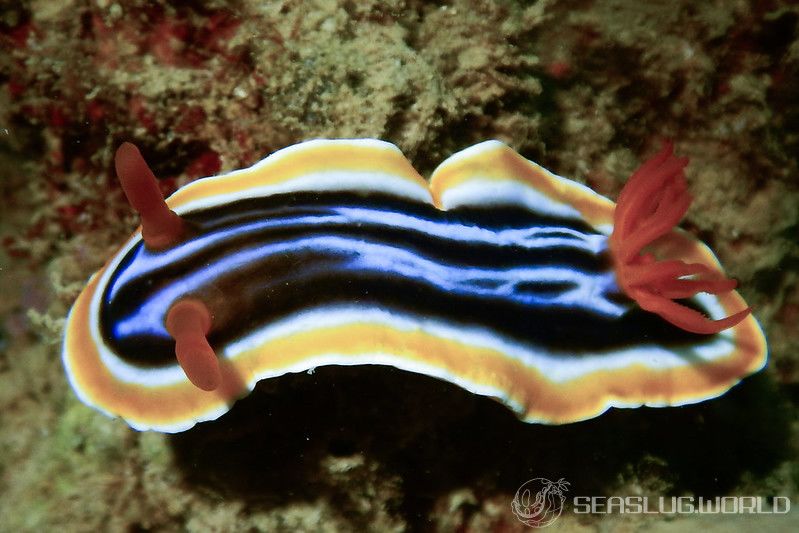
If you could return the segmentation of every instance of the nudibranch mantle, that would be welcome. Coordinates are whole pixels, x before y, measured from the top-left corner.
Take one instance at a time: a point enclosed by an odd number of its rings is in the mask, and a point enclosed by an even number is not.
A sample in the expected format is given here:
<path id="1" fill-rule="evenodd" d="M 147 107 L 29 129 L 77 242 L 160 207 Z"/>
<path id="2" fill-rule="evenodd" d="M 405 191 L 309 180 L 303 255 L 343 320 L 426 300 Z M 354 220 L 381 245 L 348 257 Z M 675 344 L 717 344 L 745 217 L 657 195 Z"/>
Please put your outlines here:
<path id="1" fill-rule="evenodd" d="M 611 407 L 674 406 L 714 398 L 766 364 L 766 340 L 751 314 L 726 330 L 710 334 L 689 333 L 639 306 L 619 288 L 609 241 L 614 228 L 614 203 L 585 186 L 553 174 L 497 141 L 486 141 L 449 157 L 426 182 L 394 145 L 378 140 L 311 140 L 276 152 L 249 168 L 195 181 L 169 196 L 167 204 L 190 228 L 179 242 L 157 251 L 144 247 L 140 228 L 90 281 L 69 312 L 62 357 L 70 383 L 82 401 L 141 430 L 177 432 L 222 415 L 260 380 L 328 365 L 380 364 L 436 377 L 505 403 L 524 421 L 558 424 L 593 418 Z M 165 324 L 169 309 L 183 297 L 197 298 L 207 305 L 213 321 L 207 338 L 219 359 L 220 382 L 208 391 L 194 386 L 175 359 L 174 343 Z M 652 256 L 698 264 L 723 277 L 720 264 L 706 246 L 687 233 L 674 228 L 646 248 Z M 747 307 L 736 291 L 698 295 L 680 301 L 716 320 Z"/>

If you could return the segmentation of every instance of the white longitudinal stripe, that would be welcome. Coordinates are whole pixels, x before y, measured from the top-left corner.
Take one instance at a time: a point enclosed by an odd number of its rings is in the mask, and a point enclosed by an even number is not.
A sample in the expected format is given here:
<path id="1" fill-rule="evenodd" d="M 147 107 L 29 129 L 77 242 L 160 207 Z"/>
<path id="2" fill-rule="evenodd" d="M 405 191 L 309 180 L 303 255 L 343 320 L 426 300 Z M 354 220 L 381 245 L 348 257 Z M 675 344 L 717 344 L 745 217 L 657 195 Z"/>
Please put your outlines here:
<path id="1" fill-rule="evenodd" d="M 106 366 L 122 380 L 142 384 L 146 384 L 154 379 L 156 384 L 174 383 L 184 379 L 182 371 L 177 366 L 162 369 L 157 371 L 144 370 L 124 362 L 107 346 L 100 331 L 99 317 L 102 296 L 113 272 L 118 268 L 121 261 L 141 237 L 137 233 L 128 241 L 110 262 L 98 284 L 90 305 L 90 331 L 93 339 L 98 348 L 101 358 Z M 139 325 L 148 324 L 157 330 L 163 329 L 163 313 L 153 313 L 149 320 L 139 322 Z M 186 287 L 172 286 L 173 293 L 169 302 L 173 301 L 186 292 Z"/>
<path id="2" fill-rule="evenodd" d="M 462 183 L 447 189 L 441 196 L 441 204 L 443 209 L 453 209 L 458 207 L 472 205 L 484 207 L 493 206 L 515 205 L 526 208 L 539 215 L 557 217 L 572 220 L 582 220 L 582 216 L 578 210 L 566 204 L 556 202 L 549 197 L 522 183 L 514 181 L 499 181 L 491 182 L 490 177 L 483 175 L 477 175 Z"/>
<path id="3" fill-rule="evenodd" d="M 384 309 L 341 306 L 330 306 L 307 310 L 269 324 L 221 348 L 219 354 L 228 359 L 235 359 L 237 355 L 266 343 L 322 328 L 342 326 L 349 324 L 368 324 L 387 327 L 395 330 L 412 332 L 421 331 L 436 337 L 495 351 L 535 369 L 553 383 L 564 383 L 598 371 L 611 371 L 638 365 L 654 370 L 674 369 L 693 365 L 700 361 L 710 362 L 729 356 L 735 348 L 731 333 L 725 332 L 704 343 L 673 351 L 657 345 L 641 345 L 610 352 L 583 353 L 576 357 L 549 351 L 545 346 L 523 345 L 506 338 L 486 328 L 466 327 L 403 312 L 392 312 Z M 121 361 L 101 340 L 98 344 L 104 363 L 118 380 L 155 387 L 171 385 L 186 380 L 185 375 L 177 365 L 167 368 L 144 370 Z M 706 295 L 702 302 L 715 318 L 721 309 L 714 297 Z M 368 364 L 362 355 L 335 359 L 335 364 Z M 283 369 L 270 369 L 274 376 L 290 371 Z M 319 357 L 331 358 L 336 355 L 320 353 Z M 310 367 L 319 365 L 301 363 L 298 367 Z M 457 383 L 458 376 L 444 378 Z"/>
<path id="4" fill-rule="evenodd" d="M 377 350 L 355 354 L 338 353 L 334 351 L 309 357 L 295 364 L 266 369 L 256 374 L 246 385 L 251 391 L 259 381 L 292 373 L 304 372 L 325 366 L 360 366 L 365 364 L 391 366 L 399 369 L 445 380 L 475 394 L 497 398 L 517 412 L 523 412 L 523 407 L 504 390 L 484 383 L 480 383 L 468 380 L 462 376 L 454 374 L 439 366 L 408 359 L 393 353 Z"/>
<path id="5" fill-rule="evenodd" d="M 560 227 L 538 227 L 491 229 L 460 223 L 435 221 L 399 212 L 364 208 L 338 207 L 333 210 L 356 223 L 376 224 L 417 231 L 424 234 L 460 242 L 471 242 L 501 246 L 515 246 L 525 249 L 548 248 L 560 246 L 580 249 L 597 254 L 603 251 L 607 245 L 606 235 L 585 233 L 570 228 Z"/>
<path id="6" fill-rule="evenodd" d="M 248 188 L 229 193 L 215 195 L 188 202 L 176 208 L 175 212 L 180 215 L 193 211 L 226 204 L 241 200 L 295 192 L 345 191 L 372 192 L 385 193 L 432 205 L 432 195 L 425 185 L 413 182 L 404 177 L 378 171 L 361 171 L 342 169 L 331 169 L 326 171 L 307 174 L 276 184 Z M 186 185 L 181 191 L 191 189 L 192 185 L 203 180 L 199 180 Z M 206 179 L 214 180 L 231 176 L 227 174 Z"/>
<path id="7" fill-rule="evenodd" d="M 248 168 L 255 169 L 259 169 L 278 162 L 283 159 L 290 157 L 296 154 L 302 154 L 308 157 L 313 155 L 314 150 L 327 148 L 332 146 L 339 147 L 359 149 L 367 148 L 379 152 L 383 152 L 406 162 L 410 165 L 403 153 L 399 148 L 392 143 L 378 139 L 368 138 L 354 138 L 350 139 L 313 139 L 307 140 L 285 147 L 274 152 Z M 247 169 L 235 171 L 236 172 L 243 172 Z"/>
<path id="8" fill-rule="evenodd" d="M 338 224 L 356 227 L 360 224 L 375 225 L 417 232 L 438 238 L 461 242 L 469 242 L 499 246 L 515 246 L 523 249 L 568 248 L 583 250 L 589 253 L 600 254 L 607 246 L 607 237 L 600 234 L 587 234 L 570 228 L 542 227 L 491 229 L 458 223 L 432 220 L 394 211 L 348 207 L 330 207 L 331 213 L 295 216 L 277 216 L 271 219 L 245 223 L 235 227 L 226 227 L 198 237 L 180 246 L 151 255 L 144 260 L 144 249 L 137 250 L 136 255 L 110 288 L 110 298 L 114 298 L 121 287 L 134 280 L 150 274 L 166 266 L 183 260 L 233 236 L 263 229 Z"/>
<path id="9" fill-rule="evenodd" d="M 71 363 L 71 359 L 68 349 L 68 345 L 65 341 L 62 346 L 62 352 L 61 356 L 67 378 L 70 385 L 80 400 L 85 404 L 93 406 L 104 414 L 112 418 L 118 416 L 108 410 L 88 396 L 85 390 L 79 385 L 77 377 L 77 372 Z M 67 316 L 67 324 L 69 324 L 74 317 L 75 307 L 73 306 L 70 310 Z M 97 339 L 93 335 L 93 338 L 98 350 L 101 350 L 101 345 L 97 344 Z M 96 273 L 90 277 L 90 282 L 96 275 Z M 90 323 L 93 323 L 92 317 L 89 318 Z"/>
<path id="10" fill-rule="evenodd" d="M 114 334 L 122 336 L 145 335 L 168 336 L 163 325 L 167 310 L 184 295 L 194 293 L 212 284 L 215 278 L 266 258 L 307 250 L 316 251 L 339 258 L 344 271 L 365 272 L 416 280 L 448 293 L 510 300 L 523 305 L 543 305 L 578 308 L 611 317 L 618 317 L 626 309 L 606 298 L 615 288 L 615 277 L 610 271 L 599 275 L 589 274 L 576 270 L 552 266 L 532 267 L 516 267 L 504 269 L 452 266 L 440 263 L 405 249 L 381 243 L 335 236 L 324 235 L 262 245 L 229 254 L 190 273 L 156 291 L 130 314 L 118 320 L 114 326 Z M 554 294 L 540 295 L 527 293 L 517 290 L 517 285 L 527 283 L 569 283 L 574 287 Z M 270 284 L 278 287 L 284 280 L 264 280 Z"/>
<path id="11" fill-rule="evenodd" d="M 409 170 L 413 168 L 400 149 L 391 143 L 376 139 L 363 138 L 361 139 L 314 139 L 305 141 L 277 150 L 249 167 L 234 170 L 224 174 L 203 179 L 198 181 L 223 177 L 231 177 L 246 174 L 256 170 L 262 170 L 269 171 L 271 167 L 290 157 L 301 154 L 308 159 L 313 159 L 315 150 L 324 149 L 331 146 L 336 147 L 351 148 L 358 150 L 365 148 L 383 156 L 392 157 L 408 165 Z M 193 182 L 187 185 L 181 190 L 187 190 L 195 186 Z M 371 160 L 375 156 L 364 154 L 364 160 Z M 331 170 L 337 170 L 333 166 Z"/>
<path id="12" fill-rule="evenodd" d="M 216 420 L 229 411 L 230 406 L 220 400 L 217 405 L 211 406 L 205 411 L 198 413 L 194 417 L 180 419 L 170 423 L 155 423 L 149 420 L 136 418 L 136 415 L 128 415 L 124 417 L 127 424 L 134 429 L 140 431 L 155 431 L 165 433 L 179 433 L 187 430 L 199 423 L 207 421 Z M 116 414 L 108 414 L 113 417 L 119 416 Z"/>
<path id="13" fill-rule="evenodd" d="M 328 328 L 359 323 L 385 326 L 395 330 L 413 332 L 421 331 L 436 337 L 453 341 L 466 345 L 495 351 L 537 370 L 551 382 L 562 383 L 602 370 L 617 370 L 637 364 L 655 370 L 678 368 L 695 364 L 697 360 L 708 362 L 725 357 L 735 348 L 731 335 L 719 334 L 706 343 L 677 351 L 671 351 L 656 345 L 642 345 L 609 352 L 585 352 L 576 357 L 552 353 L 542 346 L 520 344 L 504 337 L 487 328 L 456 326 L 445 322 L 403 312 L 393 312 L 382 309 L 370 308 L 364 309 L 351 306 L 328 306 L 300 312 L 290 317 L 265 326 L 226 346 L 224 350 L 224 356 L 232 360 L 239 354 L 275 340 L 320 328 Z"/>
<path id="14" fill-rule="evenodd" d="M 498 151 L 502 152 L 509 151 L 515 153 L 507 144 L 497 140 L 487 140 L 471 146 L 457 152 L 451 155 L 441 162 L 434 171 L 433 175 L 447 170 L 447 167 L 459 164 L 468 159 L 476 159 L 484 157 L 489 153 Z"/>
<path id="15" fill-rule="evenodd" d="M 525 408 L 509 395 L 506 390 L 470 381 L 448 372 L 440 367 L 406 359 L 391 353 L 375 351 L 376 352 L 362 353 L 355 357 L 337 353 L 329 353 L 307 358 L 296 364 L 274 369 L 263 370 L 245 384 L 251 392 L 259 381 L 288 374 L 309 371 L 318 367 L 337 365 L 342 366 L 356 366 L 363 365 L 365 359 L 372 365 L 391 366 L 406 371 L 443 379 L 475 394 L 495 398 L 519 414 L 524 414 Z M 217 419 L 230 409 L 225 402 L 220 401 L 218 405 L 212 406 L 206 411 L 196 414 L 192 417 L 165 424 L 154 424 L 153 422 L 126 417 L 126 422 L 132 427 L 140 431 L 152 430 L 169 433 L 182 432 L 201 422 Z M 103 411 L 111 417 L 117 415 Z"/>
<path id="16" fill-rule="evenodd" d="M 585 196 L 594 198 L 597 202 L 611 207 L 613 203 L 608 199 L 582 184 L 555 174 L 534 162 L 523 158 L 503 142 L 493 140 L 489 140 L 467 148 L 451 156 L 441 163 L 433 172 L 433 180 L 437 174 L 447 171 L 449 167 L 463 162 L 469 159 L 482 162 L 471 170 L 472 174 L 461 183 L 448 188 L 442 193 L 441 204 L 444 209 L 465 205 L 487 206 L 492 204 L 515 205 L 528 208 L 537 213 L 565 218 L 584 219 L 578 210 L 565 203 L 559 202 L 537 191 L 533 186 L 522 182 L 503 179 L 496 180 L 485 167 L 481 159 L 489 157 L 492 152 L 504 152 L 510 156 L 522 160 L 529 166 L 531 171 L 544 175 L 568 189 L 581 191 Z M 602 225 L 594 228 L 608 236 L 612 230 L 612 225 Z"/>
<path id="17" fill-rule="evenodd" d="M 349 222 L 347 218 L 340 215 L 306 215 L 297 217 L 276 217 L 272 219 L 246 223 L 236 227 L 219 229 L 191 240 L 180 246 L 153 254 L 144 259 L 145 251 L 142 247 L 137 251 L 129 265 L 122 272 L 110 288 L 109 297 L 113 299 L 120 288 L 134 280 L 151 274 L 166 266 L 177 263 L 218 243 L 238 234 L 270 228 L 283 228 L 293 226 L 306 226 L 335 223 L 344 224 Z"/>
<path id="18" fill-rule="evenodd" d="M 423 317 L 389 312 L 385 310 L 341 307 L 329 307 L 309 310 L 266 326 L 225 347 L 220 355 L 232 361 L 242 353 L 266 343 L 322 328 L 342 326 L 355 323 L 381 325 L 402 331 L 422 331 L 437 337 L 489 349 L 522 361 L 540 372 L 553 382 L 565 382 L 599 370 L 614 370 L 637 364 L 656 370 L 689 366 L 697 360 L 710 361 L 726 357 L 733 348 L 731 339 L 718 338 L 714 342 L 694 347 L 681 353 L 664 352 L 660 347 L 642 346 L 610 354 L 588 354 L 579 358 L 563 357 L 501 339 L 491 332 L 478 328 L 455 327 Z M 381 364 L 446 380 L 476 394 L 496 398 L 522 416 L 527 408 L 509 395 L 508 391 L 487 384 L 470 381 L 439 366 L 420 363 L 391 353 L 374 351 L 366 354 L 322 353 L 288 366 L 263 370 L 246 384 L 251 391 L 259 380 L 328 365 Z M 143 371 L 135 368 L 111 368 L 115 374 L 121 370 L 127 375 L 116 378 L 153 386 L 164 386 L 186 381 L 183 372 L 176 366 L 169 369 Z M 216 419 L 227 411 L 228 405 L 221 403 L 194 417 L 167 424 L 156 424 L 127 417 L 127 422 L 136 429 L 169 432 L 184 431 L 198 422 Z M 608 392 L 602 411 L 612 407 L 660 406 L 693 403 L 714 396 L 712 392 L 705 397 L 687 397 L 682 401 L 659 401 L 633 402 L 616 399 Z M 67 375 L 82 401 L 96 407 L 109 416 L 116 416 L 91 400 L 76 385 L 71 367 L 67 364 Z M 552 419 L 527 415 L 524 420 L 531 422 L 551 423 Z M 712 296 L 704 295 L 702 304 L 712 309 L 717 307 Z M 599 413 L 587 413 L 589 418 Z"/>

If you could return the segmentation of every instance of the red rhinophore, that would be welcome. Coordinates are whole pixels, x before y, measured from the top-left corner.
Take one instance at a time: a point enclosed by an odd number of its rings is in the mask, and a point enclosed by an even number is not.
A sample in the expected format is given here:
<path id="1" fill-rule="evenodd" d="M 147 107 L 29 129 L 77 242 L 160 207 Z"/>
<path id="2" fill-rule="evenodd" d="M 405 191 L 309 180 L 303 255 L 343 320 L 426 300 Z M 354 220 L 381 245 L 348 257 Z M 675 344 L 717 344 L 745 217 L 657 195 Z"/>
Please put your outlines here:
<path id="1" fill-rule="evenodd" d="M 684 172 L 689 159 L 674 157 L 672 143 L 666 142 L 660 152 L 646 162 L 632 175 L 619 195 L 614 214 L 614 228 L 609 240 L 617 281 L 624 292 L 644 309 L 657 314 L 667 321 L 685 330 L 700 334 L 714 334 L 736 325 L 751 312 L 748 308 L 722 319 L 715 320 L 672 300 L 690 297 L 700 292 L 716 294 L 733 290 L 738 282 L 703 264 L 673 260 L 659 261 L 651 254 L 641 252 L 647 245 L 672 231 L 685 214 L 692 200 L 688 192 Z"/>
<path id="2" fill-rule="evenodd" d="M 140 214 L 142 227 L 142 238 L 148 249 L 160 249 L 168 247 L 178 241 L 183 233 L 183 220 L 168 207 L 159 188 L 156 178 L 136 147 L 133 143 L 124 142 L 118 149 L 115 156 L 115 165 L 117 174 L 130 205 Z"/>
<path id="3" fill-rule="evenodd" d="M 206 336 L 211 326 L 211 315 L 207 307 L 200 300 L 184 299 L 175 303 L 170 309 L 166 318 L 166 328 L 176 342 L 175 349 L 177 360 L 188 378 L 195 386 L 205 391 L 213 391 L 219 387 L 221 380 L 221 374 L 218 361 L 215 352 L 208 342 Z"/>

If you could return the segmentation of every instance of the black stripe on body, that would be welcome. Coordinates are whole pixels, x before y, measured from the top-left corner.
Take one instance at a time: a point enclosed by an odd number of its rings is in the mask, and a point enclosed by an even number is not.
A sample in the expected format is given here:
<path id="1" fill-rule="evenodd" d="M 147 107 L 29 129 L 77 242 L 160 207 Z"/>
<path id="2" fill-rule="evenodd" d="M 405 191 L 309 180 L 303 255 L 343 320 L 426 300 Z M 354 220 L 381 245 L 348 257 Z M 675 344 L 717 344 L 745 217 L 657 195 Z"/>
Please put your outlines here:
<path id="1" fill-rule="evenodd" d="M 702 339 L 635 307 L 615 286 L 604 237 L 584 222 L 540 216 L 516 206 L 462 207 L 443 212 L 432 206 L 382 195 L 347 193 L 294 193 L 247 200 L 184 215 L 194 230 L 182 243 L 164 252 L 148 253 L 139 243 L 123 259 L 103 293 L 100 326 L 106 343 L 128 363 L 146 367 L 174 364 L 174 346 L 161 324 L 179 283 L 190 284 L 188 291 L 178 291 L 181 297 L 194 296 L 206 301 L 215 317 L 210 343 L 220 347 L 272 322 L 307 309 L 342 304 L 406 312 L 455 324 L 487 327 L 508 338 L 544 347 L 567 358 L 649 342 L 679 347 Z M 535 234 L 529 239 L 518 237 L 528 230 Z M 165 261 L 170 253 L 179 260 Z"/>

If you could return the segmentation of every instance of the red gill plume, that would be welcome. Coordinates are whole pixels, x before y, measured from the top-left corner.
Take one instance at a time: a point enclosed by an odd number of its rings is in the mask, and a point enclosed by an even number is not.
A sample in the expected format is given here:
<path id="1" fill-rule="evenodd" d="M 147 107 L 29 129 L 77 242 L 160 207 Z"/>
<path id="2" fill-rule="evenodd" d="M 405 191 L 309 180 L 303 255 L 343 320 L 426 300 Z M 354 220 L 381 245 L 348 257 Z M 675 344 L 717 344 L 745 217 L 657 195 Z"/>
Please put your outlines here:
<path id="1" fill-rule="evenodd" d="M 701 292 L 716 294 L 733 290 L 738 283 L 721 272 L 699 263 L 689 263 L 679 260 L 659 260 L 643 250 L 656 240 L 672 231 L 685 214 L 692 200 L 687 188 L 684 171 L 689 159 L 674 156 L 672 143 L 666 142 L 660 152 L 644 163 L 630 178 L 619 195 L 614 214 L 614 228 L 609 240 L 618 284 L 626 294 L 646 310 L 657 314 L 667 321 L 687 331 L 700 334 L 714 334 L 736 325 L 751 312 L 748 308 L 718 320 L 712 320 L 701 313 L 673 300 L 692 296 Z"/>

